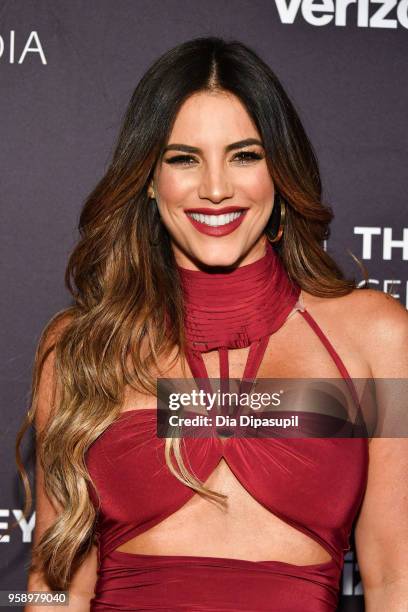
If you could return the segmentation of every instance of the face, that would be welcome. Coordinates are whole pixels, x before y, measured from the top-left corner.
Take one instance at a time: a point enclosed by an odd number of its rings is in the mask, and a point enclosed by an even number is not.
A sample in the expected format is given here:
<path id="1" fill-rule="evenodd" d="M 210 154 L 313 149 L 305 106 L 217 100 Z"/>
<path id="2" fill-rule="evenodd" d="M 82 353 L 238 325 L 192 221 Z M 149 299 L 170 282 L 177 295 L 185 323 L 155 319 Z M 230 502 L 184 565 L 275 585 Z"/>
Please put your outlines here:
<path id="1" fill-rule="evenodd" d="M 260 135 L 241 101 L 231 93 L 225 92 L 220 93 L 200 92 L 187 99 L 180 109 L 167 144 L 155 168 L 152 183 L 149 188 L 150 196 L 154 192 L 161 218 L 170 234 L 176 261 L 182 267 L 194 270 L 207 266 L 237 266 L 252 263 L 264 255 L 266 238 L 263 232 L 272 212 L 275 190 L 266 162 Z"/>

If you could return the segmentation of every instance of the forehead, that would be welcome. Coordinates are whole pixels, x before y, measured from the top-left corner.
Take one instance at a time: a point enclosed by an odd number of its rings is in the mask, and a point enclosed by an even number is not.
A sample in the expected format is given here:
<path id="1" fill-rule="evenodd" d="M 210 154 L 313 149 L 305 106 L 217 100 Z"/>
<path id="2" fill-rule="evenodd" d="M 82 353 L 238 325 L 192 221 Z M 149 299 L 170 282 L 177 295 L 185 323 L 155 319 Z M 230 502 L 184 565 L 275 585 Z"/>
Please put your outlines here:
<path id="1" fill-rule="evenodd" d="M 254 123 L 240 99 L 230 92 L 199 92 L 189 97 L 182 105 L 176 117 L 169 139 L 170 144 L 174 142 L 199 146 L 204 143 L 231 142 L 250 137 L 261 137 Z"/>

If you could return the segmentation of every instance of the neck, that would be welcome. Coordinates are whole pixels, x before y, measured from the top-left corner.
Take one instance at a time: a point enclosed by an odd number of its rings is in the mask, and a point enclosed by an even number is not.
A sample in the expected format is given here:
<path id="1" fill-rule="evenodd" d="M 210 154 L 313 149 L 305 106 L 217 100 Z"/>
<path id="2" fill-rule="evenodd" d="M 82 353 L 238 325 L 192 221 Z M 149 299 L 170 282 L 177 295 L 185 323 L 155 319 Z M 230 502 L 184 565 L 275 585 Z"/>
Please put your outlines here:
<path id="1" fill-rule="evenodd" d="M 272 333 L 281 326 L 298 299 L 300 288 L 290 281 L 282 263 L 268 241 L 264 256 L 254 262 L 221 272 L 216 267 L 215 271 L 191 270 L 178 266 L 185 304 L 185 325 L 187 340 L 193 350 L 204 352 L 222 347 L 231 348 L 241 348 L 249 346 L 253 341 Z"/>

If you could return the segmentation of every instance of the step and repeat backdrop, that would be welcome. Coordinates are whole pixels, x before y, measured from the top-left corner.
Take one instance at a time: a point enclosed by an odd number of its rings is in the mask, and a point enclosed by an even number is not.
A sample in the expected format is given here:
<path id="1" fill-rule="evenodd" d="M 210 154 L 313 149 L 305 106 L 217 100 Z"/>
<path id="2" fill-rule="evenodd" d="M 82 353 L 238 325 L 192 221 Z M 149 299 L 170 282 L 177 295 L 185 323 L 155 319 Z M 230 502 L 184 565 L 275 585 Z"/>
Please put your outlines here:
<path id="1" fill-rule="evenodd" d="M 364 279 L 351 254 L 359 258 L 367 268 L 370 286 L 389 293 L 408 308 L 408 250 L 407 193 L 408 140 L 408 0 L 223 0 L 154 0 L 69 0 L 1 1 L 0 6 L 0 66 L 1 294 L 2 378 L 0 468 L 0 534 L 22 515 L 23 500 L 14 462 L 15 436 L 28 403 L 33 355 L 41 329 L 55 312 L 70 303 L 63 278 L 68 255 L 77 238 L 76 226 L 83 201 L 107 167 L 123 113 L 134 87 L 149 65 L 167 49 L 196 36 L 214 35 L 240 40 L 253 48 L 275 71 L 294 102 L 317 153 L 322 174 L 325 201 L 330 203 L 336 215 L 326 247 L 349 275 Z M 35 519 L 35 512 L 0 542 L 0 590 L 26 588 L 26 571 Z M 339 611 L 363 611 L 363 593 L 354 547 L 345 557 Z M 28 458 L 31 444 L 28 440 L 25 451 Z"/>

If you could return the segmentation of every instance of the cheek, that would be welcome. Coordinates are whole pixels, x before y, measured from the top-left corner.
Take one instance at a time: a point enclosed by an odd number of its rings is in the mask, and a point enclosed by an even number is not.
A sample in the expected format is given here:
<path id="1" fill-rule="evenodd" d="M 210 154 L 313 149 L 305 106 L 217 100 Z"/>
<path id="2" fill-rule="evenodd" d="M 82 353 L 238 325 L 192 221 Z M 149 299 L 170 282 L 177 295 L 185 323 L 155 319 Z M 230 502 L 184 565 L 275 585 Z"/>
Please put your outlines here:
<path id="1" fill-rule="evenodd" d="M 265 167 L 259 167 L 252 172 L 248 172 L 248 174 L 242 173 L 241 175 L 240 182 L 241 188 L 245 190 L 247 196 L 254 202 L 259 203 L 260 206 L 265 207 L 272 208 L 275 191 L 273 182 L 269 173 Z"/>
<path id="2" fill-rule="evenodd" d="M 171 207 L 175 206 L 183 200 L 189 192 L 193 186 L 191 177 L 187 176 L 187 173 L 176 173 L 171 171 L 171 169 L 163 169 L 160 174 L 157 180 L 157 187 L 159 194 L 160 192 L 161 203 L 166 206 Z"/>

